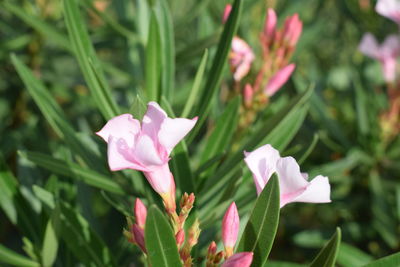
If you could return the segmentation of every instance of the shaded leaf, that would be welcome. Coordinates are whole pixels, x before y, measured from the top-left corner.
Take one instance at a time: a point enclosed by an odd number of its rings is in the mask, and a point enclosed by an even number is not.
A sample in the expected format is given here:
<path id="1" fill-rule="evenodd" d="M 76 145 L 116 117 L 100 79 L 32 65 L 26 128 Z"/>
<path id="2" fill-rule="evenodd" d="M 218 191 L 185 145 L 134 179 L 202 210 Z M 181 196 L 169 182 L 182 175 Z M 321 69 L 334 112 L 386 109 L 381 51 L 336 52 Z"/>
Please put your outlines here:
<path id="1" fill-rule="evenodd" d="M 238 252 L 252 252 L 254 253 L 252 265 L 256 266 L 264 266 L 273 244 L 277 230 L 279 220 L 280 204 L 280 198 L 278 176 L 273 175 L 268 182 L 259 196 L 252 211 L 248 222 L 245 228 L 237 248 Z"/>
<path id="2" fill-rule="evenodd" d="M 335 265 L 336 259 L 338 253 L 341 240 L 341 233 L 340 228 L 336 228 L 336 232 L 328 242 L 321 250 L 311 264 L 310 267 L 332 267 Z"/>

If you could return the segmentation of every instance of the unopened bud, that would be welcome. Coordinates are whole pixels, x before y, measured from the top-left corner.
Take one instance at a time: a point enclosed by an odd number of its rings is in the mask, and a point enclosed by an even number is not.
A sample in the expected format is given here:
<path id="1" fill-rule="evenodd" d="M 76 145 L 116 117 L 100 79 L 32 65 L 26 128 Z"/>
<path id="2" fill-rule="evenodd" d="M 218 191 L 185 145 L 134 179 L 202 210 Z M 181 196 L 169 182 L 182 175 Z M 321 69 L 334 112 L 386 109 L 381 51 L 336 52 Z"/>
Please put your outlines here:
<path id="1" fill-rule="evenodd" d="M 199 227 L 199 221 L 197 218 L 191 227 L 190 226 L 189 232 L 189 236 L 188 241 L 189 245 L 191 248 L 197 244 L 199 236 L 201 231 Z"/>
<path id="2" fill-rule="evenodd" d="M 228 254 L 228 252 L 232 252 L 237 240 L 239 229 L 239 217 L 235 202 L 232 202 L 224 216 L 222 224 L 222 240 L 225 247 L 225 250 Z M 227 255 L 228 257 L 231 255 Z"/>
<path id="3" fill-rule="evenodd" d="M 176 241 L 178 248 L 181 248 L 184 242 L 185 238 L 185 233 L 183 229 L 179 230 L 175 236 Z"/>
<path id="4" fill-rule="evenodd" d="M 210 255 L 214 255 L 216 253 L 217 247 L 216 243 L 213 241 L 212 241 L 208 248 L 208 254 Z"/>
<path id="5" fill-rule="evenodd" d="M 269 80 L 267 85 L 265 88 L 264 93 L 268 96 L 270 97 L 276 93 L 287 81 L 289 79 L 295 68 L 295 64 L 289 64 L 289 65 L 281 69 Z"/>
<path id="6" fill-rule="evenodd" d="M 214 264 L 219 264 L 224 257 L 224 253 L 225 252 L 222 251 L 218 252 L 214 258 Z"/>
<path id="7" fill-rule="evenodd" d="M 254 91 L 251 85 L 250 84 L 246 84 L 244 88 L 243 95 L 244 103 L 247 108 L 249 108 L 251 107 L 254 93 Z"/>
<path id="8" fill-rule="evenodd" d="M 227 20 L 231 11 L 232 7 L 233 6 L 229 4 L 228 3 L 225 7 L 223 15 L 222 23 L 225 23 Z"/>
<path id="9" fill-rule="evenodd" d="M 147 210 L 145 206 L 142 201 L 138 198 L 137 198 L 135 202 L 134 211 L 136 223 L 141 229 L 144 229 L 146 221 L 147 214 Z"/>
<path id="10" fill-rule="evenodd" d="M 134 224 L 132 227 L 132 231 L 134 238 L 135 242 L 141 249 L 145 254 L 146 252 L 145 243 L 144 234 L 144 230 L 140 228 L 137 224 Z"/>
<path id="11" fill-rule="evenodd" d="M 266 36 L 267 40 L 271 40 L 273 39 L 275 34 L 277 21 L 277 17 L 275 12 L 274 9 L 270 8 L 268 8 L 267 15 L 264 26 L 264 35 Z"/>

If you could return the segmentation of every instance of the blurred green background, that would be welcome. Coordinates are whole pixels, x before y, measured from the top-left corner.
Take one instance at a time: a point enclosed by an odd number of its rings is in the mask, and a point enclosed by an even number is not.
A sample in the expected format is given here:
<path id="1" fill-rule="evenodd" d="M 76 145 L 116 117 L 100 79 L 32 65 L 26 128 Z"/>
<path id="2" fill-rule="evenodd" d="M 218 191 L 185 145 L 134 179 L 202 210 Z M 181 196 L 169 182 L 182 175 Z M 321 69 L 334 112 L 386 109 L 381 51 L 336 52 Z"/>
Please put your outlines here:
<path id="1" fill-rule="evenodd" d="M 374 12 L 375 0 L 285 0 L 277 1 L 245 0 L 237 34 L 251 45 L 257 54 L 260 50 L 258 38 L 263 25 L 267 7 L 275 7 L 281 24 L 286 16 L 298 13 L 303 23 L 303 32 L 292 61 L 298 66 L 290 80 L 272 100 L 264 116 L 269 116 L 279 110 L 298 93 L 313 84 L 315 88 L 309 102 L 309 113 L 297 134 L 282 153 L 300 159 L 312 144 L 310 153 L 300 167 L 312 177 L 318 174 L 329 176 L 332 187 L 332 203 L 320 205 L 297 203 L 289 205 L 282 210 L 279 228 L 270 259 L 300 263 L 308 262 L 339 225 L 344 235 L 338 262 L 342 266 L 355 266 L 398 251 L 400 247 L 400 141 L 397 136 L 387 144 L 381 140 L 378 118 L 387 105 L 386 89 L 378 63 L 363 56 L 357 48 L 363 33 L 372 31 L 381 41 L 385 36 L 398 32 L 397 25 Z M 121 197 L 103 192 L 78 178 L 74 179 L 39 166 L 24 153 L 28 151 L 40 152 L 50 157 L 81 164 L 82 160 L 49 124 L 16 72 L 10 56 L 16 54 L 45 85 L 48 93 L 61 108 L 63 114 L 95 164 L 88 167 L 111 178 L 107 168 L 105 146 L 93 133 L 102 127 L 105 121 L 97 109 L 72 50 L 63 15 L 62 1 L 50 0 L 3 0 L 0 5 L 0 151 L 2 156 L 0 179 L 0 244 L 21 253 L 35 258 L 42 246 L 48 220 L 58 212 L 71 213 L 71 220 L 77 220 L 76 211 L 83 216 L 93 232 L 98 234 L 122 267 L 138 260 L 139 250 L 123 240 L 122 229 L 127 225 L 122 211 L 129 212 L 138 187 L 143 188 L 147 186 L 139 173 L 123 172 L 113 174 L 113 180 L 125 186 L 131 194 Z M 92 42 L 105 73 L 113 97 L 122 112 L 132 112 L 137 100 L 136 96 L 145 88 L 145 51 L 149 26 L 150 13 L 147 1 L 141 0 L 98 1 L 84 0 L 78 2 Z M 175 43 L 175 80 L 170 103 L 175 113 L 179 115 L 185 104 L 204 50 L 208 48 L 212 59 L 222 30 L 221 16 L 228 1 L 189 0 L 169 0 Z M 73 238 L 59 243 L 56 266 L 73 266 L 76 261 L 84 262 L 72 247 L 75 242 Z M 241 216 L 251 209 L 248 204 L 256 198 L 249 173 L 245 171 L 243 177 L 244 192 L 237 195 Z M 221 215 L 210 221 L 199 247 L 204 248 L 219 228 Z M 203 147 L 202 139 L 198 138 L 189 147 L 191 165 L 199 167 L 198 151 Z M 64 203 L 51 210 L 43 202 L 43 187 Z M 212 125 L 221 113 L 225 104 L 216 98 L 208 125 Z M 7 188 L 18 188 L 14 198 L 14 204 L 7 203 Z M 228 87 L 231 74 L 226 67 L 221 87 Z M 150 202 L 158 200 L 149 190 L 144 189 Z M 10 181 L 17 181 L 19 186 L 4 186 Z"/>

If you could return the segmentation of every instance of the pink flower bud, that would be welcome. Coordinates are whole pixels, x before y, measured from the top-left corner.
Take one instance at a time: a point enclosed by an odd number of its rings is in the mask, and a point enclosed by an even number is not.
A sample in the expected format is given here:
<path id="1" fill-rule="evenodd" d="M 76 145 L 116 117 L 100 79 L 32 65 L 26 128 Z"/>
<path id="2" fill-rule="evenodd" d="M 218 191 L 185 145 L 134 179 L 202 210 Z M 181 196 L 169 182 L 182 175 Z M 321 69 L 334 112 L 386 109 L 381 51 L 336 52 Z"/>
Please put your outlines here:
<path id="1" fill-rule="evenodd" d="M 271 97 L 273 95 L 285 84 L 290 77 L 295 68 L 295 64 L 292 63 L 278 71 L 273 77 L 271 77 L 267 85 L 264 90 L 265 94 Z"/>
<path id="2" fill-rule="evenodd" d="M 135 243 L 139 246 L 144 253 L 146 253 L 145 243 L 144 236 L 144 230 L 140 228 L 137 224 L 134 224 L 131 229 L 133 234 Z"/>
<path id="3" fill-rule="evenodd" d="M 213 241 L 212 241 L 208 248 L 208 255 L 215 255 L 215 254 L 217 250 L 217 246 L 215 242 Z"/>
<path id="4" fill-rule="evenodd" d="M 136 222 L 137 225 L 142 229 L 144 229 L 146 221 L 147 211 L 146 207 L 145 206 L 142 201 L 138 198 L 137 198 L 135 202 L 134 211 Z"/>
<path id="5" fill-rule="evenodd" d="M 302 31 L 302 23 L 299 18 L 298 14 L 294 14 L 293 16 L 287 18 L 285 21 L 283 32 L 283 39 L 288 42 L 289 46 L 295 46 L 299 38 Z"/>
<path id="6" fill-rule="evenodd" d="M 182 246 L 185 240 L 185 233 L 183 229 L 180 229 L 175 236 L 175 238 L 179 249 Z"/>
<path id="7" fill-rule="evenodd" d="M 225 7 L 223 15 L 222 23 L 225 23 L 227 20 L 230 14 L 232 7 L 232 5 L 231 4 L 227 4 Z"/>
<path id="8" fill-rule="evenodd" d="M 251 85 L 250 84 L 246 84 L 243 92 L 243 96 L 244 102 L 246 107 L 251 107 L 252 102 L 254 93 L 254 91 Z"/>
<path id="9" fill-rule="evenodd" d="M 242 253 L 237 253 L 232 256 L 225 261 L 222 265 L 221 267 L 248 267 L 251 265 L 253 258 L 253 253 L 251 252 L 240 252 Z"/>
<path id="10" fill-rule="evenodd" d="M 273 39 L 275 34 L 277 21 L 277 16 L 273 8 L 268 8 L 267 15 L 267 17 L 265 21 L 264 29 L 264 33 L 268 39 Z"/>
<path id="11" fill-rule="evenodd" d="M 227 249 L 231 251 L 234 247 L 237 240 L 239 229 L 239 217 L 237 209 L 237 208 L 234 201 L 229 207 L 223 218 L 222 225 L 222 240 L 226 250 L 228 250 Z"/>

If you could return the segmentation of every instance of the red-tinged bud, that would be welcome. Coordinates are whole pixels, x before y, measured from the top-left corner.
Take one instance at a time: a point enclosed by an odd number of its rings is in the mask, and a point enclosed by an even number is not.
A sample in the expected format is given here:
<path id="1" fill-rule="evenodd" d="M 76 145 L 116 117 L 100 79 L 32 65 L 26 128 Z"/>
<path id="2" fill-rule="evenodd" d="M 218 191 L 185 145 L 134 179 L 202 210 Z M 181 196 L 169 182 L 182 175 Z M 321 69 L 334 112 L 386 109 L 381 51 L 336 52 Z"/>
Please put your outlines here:
<path id="1" fill-rule="evenodd" d="M 248 267 L 251 265 L 253 258 L 253 253 L 251 252 L 242 252 L 240 253 L 234 254 L 234 255 L 230 257 L 223 263 L 221 267 Z"/>
<path id="2" fill-rule="evenodd" d="M 225 7 L 223 15 L 222 23 L 225 23 L 227 20 L 230 14 L 232 7 L 233 6 L 229 4 L 228 3 Z"/>
<path id="3" fill-rule="evenodd" d="M 201 231 L 199 227 L 200 225 L 198 219 L 196 219 L 192 226 L 189 229 L 188 236 L 188 243 L 190 247 L 191 248 L 197 244 L 199 236 Z"/>
<path id="4" fill-rule="evenodd" d="M 132 231 L 134 238 L 135 242 L 141 249 L 144 253 L 148 253 L 146 251 L 145 245 L 144 234 L 144 230 L 140 228 L 137 224 L 134 224 L 132 227 Z"/>
<path id="5" fill-rule="evenodd" d="M 299 18 L 298 14 L 294 14 L 293 16 L 287 18 L 285 22 L 283 34 L 283 39 L 288 42 L 289 46 L 295 46 L 299 38 L 302 31 L 302 23 Z"/>
<path id="6" fill-rule="evenodd" d="M 276 13 L 273 8 L 268 8 L 267 15 L 264 26 L 264 35 L 268 38 L 266 39 L 271 40 L 273 39 L 275 34 L 277 21 L 277 17 Z"/>
<path id="7" fill-rule="evenodd" d="M 141 229 L 144 229 L 146 221 L 147 214 L 147 210 L 145 206 L 142 201 L 138 198 L 137 198 L 135 202 L 134 211 L 136 223 Z"/>
<path id="8" fill-rule="evenodd" d="M 178 248 L 181 248 L 185 240 L 185 233 L 183 229 L 182 229 L 180 230 L 179 230 L 177 234 L 176 233 L 175 237 L 177 244 Z"/>
<path id="9" fill-rule="evenodd" d="M 278 71 L 269 81 L 266 87 L 265 88 L 264 93 L 270 97 L 276 93 L 287 81 L 289 79 L 295 68 L 295 64 L 292 63 Z"/>
<path id="10" fill-rule="evenodd" d="M 224 253 L 225 252 L 221 251 L 217 253 L 214 258 L 214 264 L 219 264 L 224 257 Z"/>
<path id="11" fill-rule="evenodd" d="M 232 255 L 233 251 L 233 249 L 237 240 L 239 229 L 239 217 L 237 209 L 237 208 L 234 201 L 229 207 L 227 211 L 224 216 L 222 224 L 222 240 L 225 247 L 226 257 L 228 257 Z"/>
<path id="12" fill-rule="evenodd" d="M 244 88 L 243 95 L 244 103 L 247 108 L 249 108 L 251 107 L 254 93 L 254 91 L 251 85 L 250 84 L 246 84 Z"/>
<path id="13" fill-rule="evenodd" d="M 217 246 L 215 242 L 213 241 L 212 241 L 208 248 L 208 253 L 209 255 L 213 255 L 215 254 L 217 250 Z"/>

